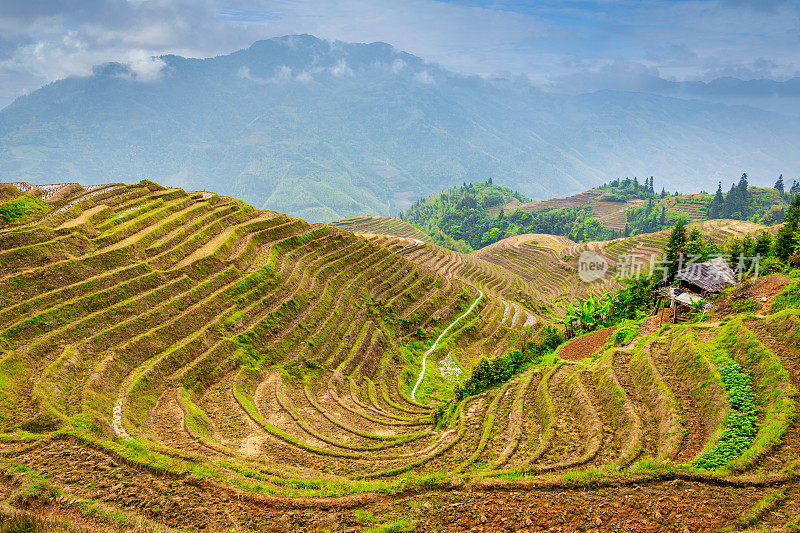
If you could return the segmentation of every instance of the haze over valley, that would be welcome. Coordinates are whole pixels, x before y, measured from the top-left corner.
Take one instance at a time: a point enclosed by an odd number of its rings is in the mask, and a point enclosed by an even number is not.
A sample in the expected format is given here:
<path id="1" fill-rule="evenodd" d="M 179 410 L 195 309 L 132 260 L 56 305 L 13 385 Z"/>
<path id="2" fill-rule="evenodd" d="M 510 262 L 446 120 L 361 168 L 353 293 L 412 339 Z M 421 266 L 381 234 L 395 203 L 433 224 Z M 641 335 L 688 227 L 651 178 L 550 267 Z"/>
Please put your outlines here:
<path id="1" fill-rule="evenodd" d="M 238 197 L 260 208 L 278 210 L 313 221 L 327 221 L 351 215 L 395 215 L 418 199 L 454 185 L 491 178 L 538 200 L 577 193 L 615 178 L 654 175 L 682 193 L 713 189 L 719 179 L 728 182 L 747 171 L 753 184 L 771 185 L 778 175 L 800 169 L 800 118 L 749 106 L 721 104 L 697 97 L 690 99 L 639 92 L 607 90 L 574 95 L 541 91 L 528 81 L 461 75 L 383 43 L 357 44 L 322 40 L 309 35 L 292 35 L 259 42 L 231 54 L 205 59 L 187 59 L 173 54 L 157 58 L 163 65 L 156 78 L 145 78 L 124 64 L 97 65 L 91 75 L 60 80 L 19 98 L 0 112 L 0 175 L 6 181 L 102 183 L 112 179 L 131 182 L 146 178 L 191 190 L 204 189 Z"/>

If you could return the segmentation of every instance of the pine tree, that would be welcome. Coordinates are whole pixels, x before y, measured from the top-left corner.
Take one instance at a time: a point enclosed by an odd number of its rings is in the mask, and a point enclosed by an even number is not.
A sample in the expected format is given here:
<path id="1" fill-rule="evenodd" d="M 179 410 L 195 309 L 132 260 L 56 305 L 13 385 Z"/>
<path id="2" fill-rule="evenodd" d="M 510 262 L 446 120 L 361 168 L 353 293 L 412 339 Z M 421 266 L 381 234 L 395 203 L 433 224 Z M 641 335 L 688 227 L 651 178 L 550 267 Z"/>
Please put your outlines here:
<path id="1" fill-rule="evenodd" d="M 491 177 L 488 180 L 488 184 L 491 184 L 489 185 L 493 184 L 493 181 Z"/>
<path id="2" fill-rule="evenodd" d="M 718 183 L 718 188 L 714 197 L 710 203 L 708 209 L 708 217 L 711 219 L 717 219 L 722 217 L 723 210 L 725 203 L 725 199 L 722 190 L 721 186 L 721 182 Z"/>
<path id="3" fill-rule="evenodd" d="M 762 258 L 768 256 L 771 251 L 773 239 L 770 233 L 766 231 L 763 231 L 757 236 L 754 248 L 754 253 L 761 256 Z"/>
<path id="4" fill-rule="evenodd" d="M 638 193 L 639 187 L 639 183 L 637 177 L 634 177 L 633 184 L 633 189 L 634 195 L 637 195 Z"/>
<path id="5" fill-rule="evenodd" d="M 782 194 L 784 194 L 784 186 L 783 177 L 781 173 L 774 186 L 775 189 L 777 190 Z"/>
<path id="6" fill-rule="evenodd" d="M 667 194 L 664 187 L 662 187 L 662 192 L 661 190 L 660 197 L 662 198 L 666 198 Z"/>
<path id="7" fill-rule="evenodd" d="M 787 261 L 793 253 L 795 248 L 795 234 L 798 228 L 798 221 L 800 218 L 800 195 L 796 195 L 787 209 L 783 220 L 784 224 L 777 233 L 774 245 L 774 252 L 776 256 L 783 261 Z"/>
<path id="8" fill-rule="evenodd" d="M 678 220 L 670 235 L 665 251 L 669 275 L 671 278 L 677 272 L 679 264 L 679 259 L 682 257 L 686 243 L 686 230 L 684 220 Z"/>
<path id="9" fill-rule="evenodd" d="M 746 173 L 743 173 L 737 186 L 738 192 L 738 199 L 739 203 L 737 211 L 740 215 L 738 219 L 745 220 L 749 214 L 749 206 L 750 202 L 748 186 L 748 179 Z"/>

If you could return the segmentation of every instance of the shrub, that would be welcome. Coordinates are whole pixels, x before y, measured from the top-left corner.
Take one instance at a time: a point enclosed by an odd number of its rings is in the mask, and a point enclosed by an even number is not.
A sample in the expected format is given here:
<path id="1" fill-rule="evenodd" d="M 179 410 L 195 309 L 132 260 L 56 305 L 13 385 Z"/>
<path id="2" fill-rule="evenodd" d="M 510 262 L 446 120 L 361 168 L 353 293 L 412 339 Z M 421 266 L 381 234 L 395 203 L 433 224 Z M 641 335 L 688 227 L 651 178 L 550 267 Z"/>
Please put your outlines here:
<path id="1" fill-rule="evenodd" d="M 0 221 L 7 223 L 13 223 L 21 221 L 33 214 L 47 211 L 51 208 L 37 197 L 26 195 L 21 197 L 11 200 L 0 205 Z"/>
<path id="2" fill-rule="evenodd" d="M 781 273 L 785 271 L 785 265 L 777 258 L 772 256 L 768 257 L 762 258 L 759 264 L 759 275 L 766 275 L 776 273 Z"/>
<path id="3" fill-rule="evenodd" d="M 598 201 L 614 202 L 618 202 L 622 203 L 626 202 L 626 198 L 622 195 L 614 193 L 606 193 L 599 197 Z"/>
<path id="4" fill-rule="evenodd" d="M 561 344 L 565 341 L 564 335 L 556 327 L 548 325 L 538 330 L 535 338 L 531 339 L 526 339 L 522 344 L 522 353 L 527 360 L 536 361 L 540 360 L 543 355 L 553 351 Z"/>
<path id="5" fill-rule="evenodd" d="M 623 320 L 618 326 L 613 335 L 613 341 L 616 346 L 627 346 L 635 338 L 639 331 L 640 327 L 639 322 L 627 320 Z"/>
<path id="6" fill-rule="evenodd" d="M 786 287 L 782 292 L 777 295 L 770 307 L 770 312 L 774 313 L 789 308 L 800 308 L 800 282 L 794 282 Z"/>
<path id="7" fill-rule="evenodd" d="M 516 350 L 508 354 L 492 359 L 481 356 L 473 367 L 469 377 L 462 383 L 455 385 L 454 394 L 458 400 L 477 394 L 492 387 L 509 380 L 520 370 L 526 361 L 521 351 Z"/>

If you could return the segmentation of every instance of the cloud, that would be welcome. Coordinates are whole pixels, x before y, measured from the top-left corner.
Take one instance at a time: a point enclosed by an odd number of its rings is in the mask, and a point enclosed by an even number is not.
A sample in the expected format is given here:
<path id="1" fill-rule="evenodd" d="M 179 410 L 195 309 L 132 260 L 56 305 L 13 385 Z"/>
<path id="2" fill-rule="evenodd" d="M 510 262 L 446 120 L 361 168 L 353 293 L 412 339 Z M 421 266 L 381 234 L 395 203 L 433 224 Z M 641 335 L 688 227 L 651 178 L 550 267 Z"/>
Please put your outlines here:
<path id="1" fill-rule="evenodd" d="M 264 78 L 252 75 L 250 68 L 246 66 L 242 66 L 237 73 L 238 77 L 260 85 L 275 84 L 279 84 L 289 82 L 294 80 L 303 81 L 309 81 L 311 78 L 309 73 L 305 72 L 301 72 L 297 76 L 293 76 L 293 71 L 288 65 L 281 65 L 276 70 L 274 75 L 270 78 Z"/>
<path id="2" fill-rule="evenodd" d="M 352 76 L 353 72 L 344 59 L 340 59 L 336 64 L 329 69 L 332 75 L 340 77 Z"/>
<path id="3" fill-rule="evenodd" d="M 190 57 L 209 57 L 245 48 L 257 40 L 291 34 L 312 34 L 326 39 L 353 42 L 382 41 L 458 72 L 483 76 L 526 77 L 541 86 L 557 89 L 567 81 L 577 88 L 637 88 L 662 80 L 708 80 L 717 75 L 764 76 L 780 80 L 800 71 L 800 4 L 787 0 L 713 0 L 628 2 L 609 0 L 517 2 L 492 2 L 411 0 L 144 0 L 41 0 L 34 2 L 0 2 L 0 107 L 22 92 L 66 76 L 91 74 L 94 65 L 113 61 L 127 64 L 135 80 L 157 81 L 164 66 L 152 57 L 170 53 Z M 352 67 L 345 62 L 325 67 L 336 76 L 353 76 Z M 397 74 L 408 68 L 407 61 L 398 57 L 389 68 Z M 291 72 L 294 80 L 309 81 L 314 72 Z"/>
<path id="4" fill-rule="evenodd" d="M 747 80 L 766 78 L 773 78 L 780 69 L 779 65 L 774 61 L 761 57 L 745 64 L 731 65 L 732 64 L 723 65 L 710 63 L 703 75 L 704 78 L 735 77 Z"/>
<path id="5" fill-rule="evenodd" d="M 160 58 L 143 54 L 138 57 L 132 58 L 126 65 L 132 73 L 132 78 L 141 82 L 153 82 L 161 79 L 163 70 L 167 64 Z"/>
<path id="6" fill-rule="evenodd" d="M 665 81 L 660 76 L 657 68 L 647 66 L 639 62 L 631 61 L 616 60 L 609 62 L 584 62 L 583 66 L 576 72 L 553 79 L 555 88 L 561 91 L 569 93 L 580 93 L 596 91 L 602 89 L 643 92 L 661 89 Z"/>
<path id="7" fill-rule="evenodd" d="M 424 84 L 435 84 L 435 78 L 426 70 L 418 72 L 414 75 L 414 79 L 418 82 Z"/>

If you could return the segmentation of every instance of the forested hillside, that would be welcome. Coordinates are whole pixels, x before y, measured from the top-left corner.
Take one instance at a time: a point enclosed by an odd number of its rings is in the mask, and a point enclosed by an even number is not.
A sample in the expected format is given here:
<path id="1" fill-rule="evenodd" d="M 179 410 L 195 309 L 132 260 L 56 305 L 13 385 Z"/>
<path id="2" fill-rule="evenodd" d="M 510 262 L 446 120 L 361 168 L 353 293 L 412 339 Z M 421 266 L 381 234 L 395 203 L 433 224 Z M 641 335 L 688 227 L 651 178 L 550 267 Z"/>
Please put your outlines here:
<path id="1" fill-rule="evenodd" d="M 438 244 L 461 252 L 476 250 L 508 237 L 529 233 L 538 233 L 564 236 L 576 242 L 599 240 L 656 232 L 673 227 L 679 221 L 685 223 L 723 218 L 773 225 L 781 221 L 789 201 L 800 192 L 800 185 L 796 180 L 788 190 L 784 190 L 782 175 L 773 188 L 750 187 L 745 173 L 726 195 L 720 188 L 714 196 L 704 193 L 686 195 L 662 189 L 657 193 L 652 176 L 640 183 L 638 179 L 618 179 L 573 197 L 530 203 L 520 194 L 489 181 L 461 185 L 415 202 L 400 218 L 422 230 Z"/>

